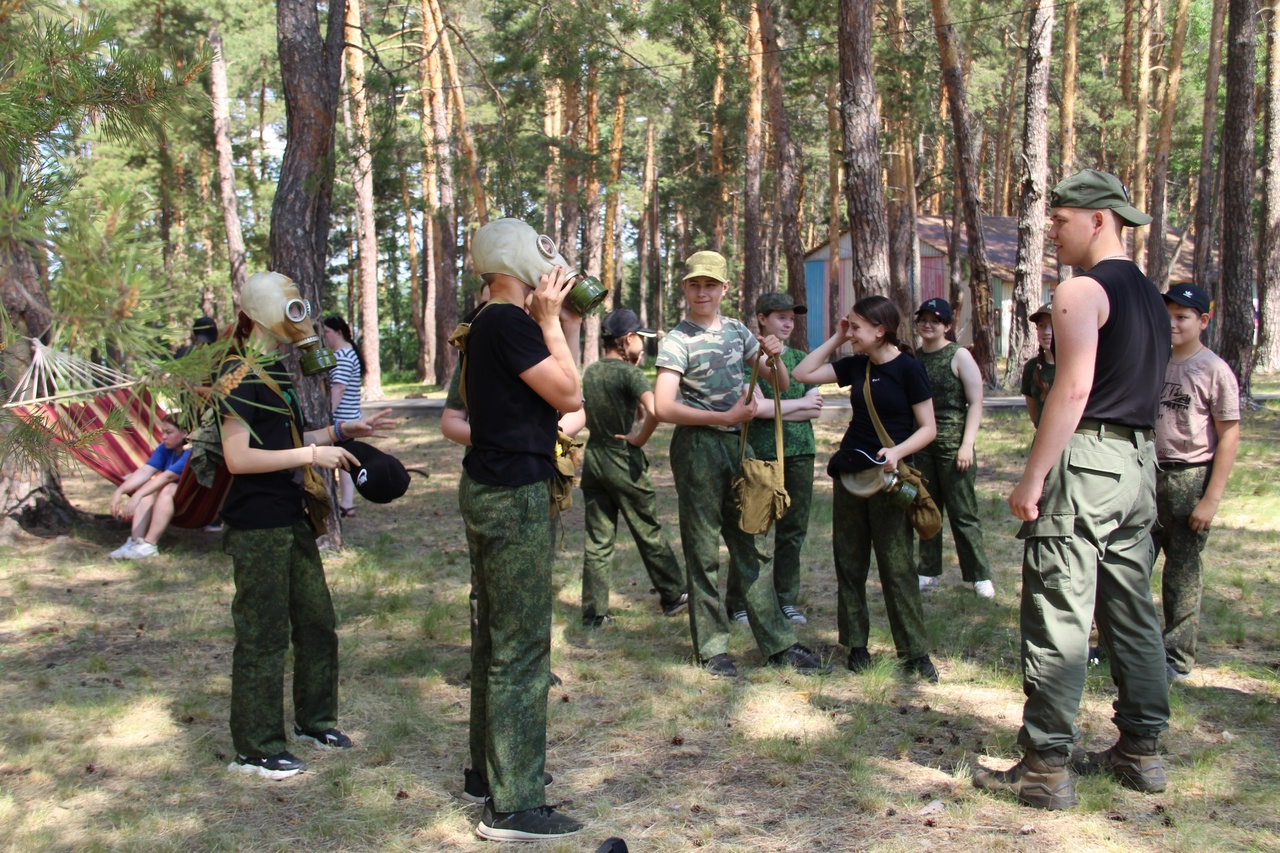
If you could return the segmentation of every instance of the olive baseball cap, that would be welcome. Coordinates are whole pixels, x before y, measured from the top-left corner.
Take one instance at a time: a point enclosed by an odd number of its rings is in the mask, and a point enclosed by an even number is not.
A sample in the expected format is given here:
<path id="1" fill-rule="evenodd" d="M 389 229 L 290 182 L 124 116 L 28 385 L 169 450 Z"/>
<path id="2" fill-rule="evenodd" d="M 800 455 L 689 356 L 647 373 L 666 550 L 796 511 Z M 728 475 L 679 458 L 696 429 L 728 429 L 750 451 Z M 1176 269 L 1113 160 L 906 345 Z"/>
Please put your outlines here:
<path id="1" fill-rule="evenodd" d="M 1058 183 L 1050 193 L 1050 206 L 1094 210 L 1103 209 L 1110 210 L 1127 225 L 1134 226 L 1148 225 L 1153 218 L 1131 206 L 1128 190 L 1115 175 L 1097 170 L 1086 169 Z"/>
<path id="2" fill-rule="evenodd" d="M 720 253 L 709 250 L 705 250 L 694 253 L 686 261 L 686 270 L 681 280 L 702 276 L 709 277 L 721 282 L 727 282 L 729 279 L 726 260 Z"/>
<path id="3" fill-rule="evenodd" d="M 489 222 L 480 228 L 473 239 L 471 249 L 475 271 L 478 275 L 495 274 L 511 275 L 532 288 L 536 288 L 542 276 L 550 273 L 555 265 L 568 269 L 568 264 L 558 250 L 555 242 L 548 236 L 539 234 L 531 225 L 514 218 L 504 218 Z"/>
<path id="4" fill-rule="evenodd" d="M 762 295 L 756 302 L 756 313 L 766 315 L 774 311 L 789 310 L 798 315 L 807 313 L 807 306 L 802 303 L 796 303 L 789 294 L 782 292 L 775 292 Z"/>

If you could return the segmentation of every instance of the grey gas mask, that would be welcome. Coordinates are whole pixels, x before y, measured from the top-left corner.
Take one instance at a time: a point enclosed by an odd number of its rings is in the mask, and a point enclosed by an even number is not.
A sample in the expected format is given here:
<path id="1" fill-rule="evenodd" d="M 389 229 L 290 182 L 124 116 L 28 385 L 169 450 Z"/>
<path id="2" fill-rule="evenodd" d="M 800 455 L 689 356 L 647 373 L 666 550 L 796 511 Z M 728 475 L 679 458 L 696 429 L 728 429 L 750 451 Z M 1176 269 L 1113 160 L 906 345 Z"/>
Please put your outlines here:
<path id="1" fill-rule="evenodd" d="M 292 345 L 300 350 L 299 364 L 304 375 L 310 376 L 325 372 L 336 366 L 336 358 L 331 350 L 323 345 L 309 302 L 302 297 L 295 283 L 289 277 L 273 272 L 261 272 L 248 278 L 241 293 L 240 308 L 245 314 L 280 343 Z"/>

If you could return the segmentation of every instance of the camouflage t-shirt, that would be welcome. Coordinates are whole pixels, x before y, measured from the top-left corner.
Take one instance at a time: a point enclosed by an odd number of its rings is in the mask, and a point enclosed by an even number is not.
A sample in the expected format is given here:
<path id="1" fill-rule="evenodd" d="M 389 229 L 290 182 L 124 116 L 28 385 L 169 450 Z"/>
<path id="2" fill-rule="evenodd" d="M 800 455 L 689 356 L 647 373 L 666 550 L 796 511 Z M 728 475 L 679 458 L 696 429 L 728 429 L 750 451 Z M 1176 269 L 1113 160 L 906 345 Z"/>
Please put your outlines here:
<path id="1" fill-rule="evenodd" d="M 807 420 L 791 422 L 784 421 L 782 425 L 785 456 L 815 455 L 816 451 L 812 422 Z M 749 424 L 748 440 L 757 459 L 776 459 L 774 420 L 770 418 L 755 418 Z M 792 381 L 781 395 L 782 400 L 799 399 L 818 386 Z M 789 372 L 806 357 L 807 353 L 786 346 L 782 358 Z M 762 378 L 758 383 L 766 399 L 771 399 L 773 395 L 773 386 Z"/>
<path id="2" fill-rule="evenodd" d="M 641 369 L 621 359 L 604 357 L 587 367 L 582 375 L 582 387 L 587 429 L 589 433 L 584 456 L 581 484 L 584 488 L 597 488 L 618 482 L 634 482 L 649 466 L 642 450 L 615 436 L 628 434 L 636 422 L 641 395 L 652 390 Z"/>
<path id="3" fill-rule="evenodd" d="M 917 359 L 925 369 L 933 394 L 933 405 L 937 430 L 935 443 L 939 449 L 958 449 L 962 440 L 968 404 L 961 381 L 952 370 L 952 363 L 960 347 L 957 343 L 951 342 L 939 350 L 930 354 L 922 349 L 916 352 Z"/>
<path id="4" fill-rule="evenodd" d="M 757 339 L 744 324 L 737 320 L 721 316 L 719 329 L 711 330 L 684 319 L 663 339 L 656 362 L 657 367 L 670 369 L 682 375 L 679 387 L 683 402 L 688 406 L 706 411 L 727 412 L 742 395 L 746 380 L 745 367 L 749 359 L 754 358 L 759 348 Z M 736 433 L 737 426 L 715 428 Z"/>

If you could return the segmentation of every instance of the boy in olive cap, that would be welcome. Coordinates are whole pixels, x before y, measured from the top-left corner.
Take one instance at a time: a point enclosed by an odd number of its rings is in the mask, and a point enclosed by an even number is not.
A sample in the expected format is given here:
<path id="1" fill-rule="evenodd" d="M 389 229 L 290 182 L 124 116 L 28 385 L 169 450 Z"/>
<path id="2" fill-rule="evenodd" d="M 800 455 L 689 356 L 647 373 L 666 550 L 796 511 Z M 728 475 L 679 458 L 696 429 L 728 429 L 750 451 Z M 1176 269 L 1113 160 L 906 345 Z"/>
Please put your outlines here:
<path id="1" fill-rule="evenodd" d="M 669 450 L 678 498 L 682 544 L 689 580 L 691 633 L 699 663 L 714 676 L 736 677 L 736 666 L 728 656 L 729 624 L 719 599 L 719 541 L 722 536 L 729 551 L 731 576 L 738 576 L 756 644 L 771 666 L 792 666 L 806 675 L 828 670 L 818 657 L 797 642 L 778 605 L 771 574 L 772 544 L 767 537 L 742 532 L 731 484 L 738 472 L 740 429 L 756 415 L 757 404 L 746 392 L 746 367 L 762 349 L 767 356 L 781 357 L 784 345 L 771 334 L 758 339 L 740 321 L 719 315 L 720 304 L 729 288 L 726 259 L 715 251 L 699 251 L 688 258 L 682 284 L 687 304 L 687 315 L 663 340 L 657 361 L 655 404 L 658 420 L 677 424 Z M 786 365 L 762 363 L 760 373 L 767 382 L 776 368 L 782 390 L 790 386 Z"/>
<path id="2" fill-rule="evenodd" d="M 1057 371 L 1023 475 L 1007 501 L 1023 525 L 1018 535 L 1024 542 L 1021 621 L 1025 706 L 1019 738 L 1024 757 L 1008 771 L 975 770 L 974 786 L 1012 793 L 1025 803 L 1045 809 L 1065 809 L 1076 804 L 1072 772 L 1110 774 L 1127 786 L 1146 792 L 1163 791 L 1167 785 L 1157 739 L 1168 723 L 1169 709 L 1163 642 L 1149 583 L 1154 558 L 1150 538 L 1155 515 L 1156 455 L 1152 439 L 1170 346 L 1170 324 L 1160 292 L 1123 251 L 1122 227 L 1148 224 L 1152 219 L 1131 206 L 1122 183 L 1112 175 L 1088 169 L 1059 183 L 1052 191 L 1050 239 L 1061 262 L 1087 271 L 1059 284 L 1053 302 Z M 1074 723 L 1086 679 L 1090 615 L 1096 619 L 1118 691 L 1113 720 L 1121 732 L 1115 746 L 1069 765 L 1074 739 Z"/>
<path id="3" fill-rule="evenodd" d="M 785 515 L 775 523 L 773 575 L 774 587 L 782 614 L 796 624 L 806 624 L 808 619 L 797 609 L 800 581 L 800 557 L 807 532 L 813 488 L 815 445 L 812 421 L 820 415 L 824 403 L 817 386 L 792 381 L 780 397 L 783 426 L 784 484 L 791 503 Z M 771 335 L 783 342 L 782 362 L 790 372 L 807 354 L 784 344 L 794 329 L 796 316 L 807 314 L 807 306 L 797 303 L 786 293 L 776 292 L 762 295 L 756 302 L 757 322 L 762 334 Z M 773 388 L 767 381 L 758 384 L 764 398 L 758 402 L 757 417 L 748 423 L 748 440 L 756 458 L 776 460 Z M 731 571 L 727 582 L 726 607 L 736 622 L 746 622 L 748 618 L 739 580 Z"/>
<path id="4" fill-rule="evenodd" d="M 1200 335 L 1208 326 L 1211 316 L 1208 294 L 1191 283 L 1172 286 L 1164 296 L 1171 324 L 1172 347 L 1155 428 L 1158 464 L 1156 500 L 1158 523 L 1152 534 L 1156 552 L 1163 551 L 1166 557 L 1162 577 L 1162 602 L 1167 676 L 1171 682 L 1185 680 L 1194 666 L 1203 582 L 1202 551 L 1236 457 L 1240 435 L 1239 386 L 1228 364 L 1200 342 Z"/>
<path id="5" fill-rule="evenodd" d="M 550 666 L 552 538 L 549 481 L 553 477 L 558 413 L 581 408 L 581 390 L 570 340 L 577 340 L 581 321 L 561 322 L 561 310 L 572 283 L 553 241 L 517 219 L 499 219 L 480 228 L 472 243 L 473 266 L 490 287 L 491 300 L 471 320 L 463 361 L 471 449 L 464 458 L 458 497 L 471 559 L 476 612 L 471 651 L 470 768 L 465 773 L 465 790 L 472 800 L 486 797 L 483 815 L 475 830 L 484 839 L 507 841 L 555 838 L 582 830 L 582 824 L 545 805 L 546 711 Z"/>
<path id="6" fill-rule="evenodd" d="M 582 376 L 583 396 L 589 434 L 585 450 L 581 484 L 585 516 L 585 545 L 582 586 L 582 626 L 595 628 L 613 619 L 609 611 L 610 578 L 619 512 L 626 521 L 666 616 L 675 616 L 688 608 L 687 580 L 656 517 L 656 495 L 648 472 L 649 462 L 642 449 L 657 426 L 652 389 L 637 364 L 644 354 L 644 341 L 657 333 L 643 327 L 634 312 L 623 307 L 607 315 L 601 323 L 604 357 L 587 367 Z M 643 420 L 637 425 L 636 414 L 642 408 Z"/>

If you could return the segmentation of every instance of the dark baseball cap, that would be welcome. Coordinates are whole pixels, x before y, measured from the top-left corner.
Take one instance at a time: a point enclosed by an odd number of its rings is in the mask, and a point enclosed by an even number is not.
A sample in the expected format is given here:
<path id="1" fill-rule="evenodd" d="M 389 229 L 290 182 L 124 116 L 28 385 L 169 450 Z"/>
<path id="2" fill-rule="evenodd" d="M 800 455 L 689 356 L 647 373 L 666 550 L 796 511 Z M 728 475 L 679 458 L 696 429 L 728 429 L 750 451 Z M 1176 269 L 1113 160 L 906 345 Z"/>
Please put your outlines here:
<path id="1" fill-rule="evenodd" d="M 1059 182 L 1050 192 L 1050 206 L 1095 210 L 1100 209 L 1110 210 L 1125 223 L 1132 226 L 1148 225 L 1153 218 L 1131 206 L 1128 190 L 1115 175 L 1097 170 L 1086 169 Z"/>
<path id="2" fill-rule="evenodd" d="M 926 313 L 935 315 L 943 324 L 951 324 L 953 321 L 953 311 L 948 301 L 941 298 L 933 298 L 924 302 L 916 312 L 915 317 Z"/>
<path id="3" fill-rule="evenodd" d="M 1170 302 L 1190 308 L 1202 315 L 1210 312 L 1211 306 L 1211 301 L 1207 293 L 1199 287 L 1193 284 L 1171 285 L 1169 289 L 1163 296 L 1166 303 Z"/>
<path id="4" fill-rule="evenodd" d="M 1052 318 L 1052 301 L 1043 304 L 1034 312 L 1028 318 L 1030 323 L 1035 324 L 1040 317 Z"/>
<path id="5" fill-rule="evenodd" d="M 621 308 L 607 314 L 601 322 L 601 335 L 605 338 L 618 338 L 632 333 L 636 333 L 643 337 L 656 337 L 656 331 L 643 327 L 637 315 L 629 309 Z"/>
<path id="6" fill-rule="evenodd" d="M 795 302 L 790 295 L 784 292 L 774 292 L 762 295 L 756 302 L 756 313 L 766 315 L 774 311 L 790 310 L 797 314 L 806 314 L 808 309 L 805 304 Z"/>
<path id="7" fill-rule="evenodd" d="M 193 335 L 198 342 L 211 343 L 217 340 L 218 334 L 218 329 L 215 321 L 211 318 L 207 316 L 201 316 L 194 321 L 192 328 Z"/>
<path id="8" fill-rule="evenodd" d="M 371 445 L 358 441 L 352 440 L 343 443 L 342 447 L 352 453 L 360 462 L 360 467 L 351 472 L 356 488 L 365 499 L 373 503 L 384 504 L 402 496 L 407 490 L 410 480 L 408 472 L 399 460 Z"/>

